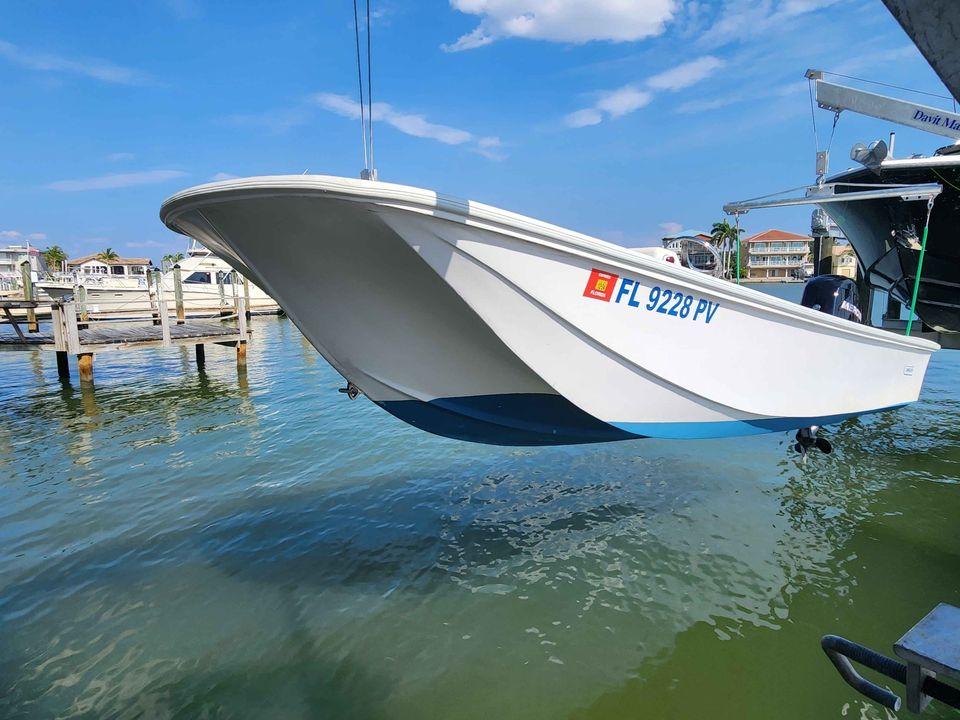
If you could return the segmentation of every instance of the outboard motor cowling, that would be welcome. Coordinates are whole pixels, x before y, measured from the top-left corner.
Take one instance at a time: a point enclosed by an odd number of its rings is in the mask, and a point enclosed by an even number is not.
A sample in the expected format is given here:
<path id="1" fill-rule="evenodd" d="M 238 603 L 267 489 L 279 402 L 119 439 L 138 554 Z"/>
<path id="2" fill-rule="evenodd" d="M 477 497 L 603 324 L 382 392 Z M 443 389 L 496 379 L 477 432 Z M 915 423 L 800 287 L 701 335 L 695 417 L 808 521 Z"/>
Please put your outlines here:
<path id="1" fill-rule="evenodd" d="M 852 279 L 838 275 L 821 275 L 807 280 L 801 300 L 802 305 L 840 318 L 853 321 L 858 323 L 862 322 L 862 316 L 859 306 L 859 295 L 857 285 Z"/>

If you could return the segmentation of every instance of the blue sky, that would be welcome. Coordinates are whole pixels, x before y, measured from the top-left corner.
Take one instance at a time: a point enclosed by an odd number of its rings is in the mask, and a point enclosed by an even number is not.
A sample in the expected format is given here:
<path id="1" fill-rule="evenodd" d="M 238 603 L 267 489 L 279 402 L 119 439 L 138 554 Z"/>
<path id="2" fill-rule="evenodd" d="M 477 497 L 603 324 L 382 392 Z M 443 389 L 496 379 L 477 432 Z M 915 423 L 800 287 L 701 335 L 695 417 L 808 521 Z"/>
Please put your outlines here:
<path id="1" fill-rule="evenodd" d="M 503 207 L 629 246 L 654 244 L 668 230 L 706 227 L 722 217 L 721 204 L 813 181 L 814 147 L 804 70 L 812 66 L 947 95 L 939 81 L 879 0 L 555 0 L 551 4 L 528 0 L 372 0 L 376 162 L 381 179 L 429 188 Z M 363 163 L 356 109 L 356 73 L 351 1 L 254 3 L 201 0 L 144 0 L 137 2 L 5 2 L 0 39 L 0 240 L 60 244 L 73 256 L 111 246 L 123 254 L 159 257 L 186 244 L 157 220 L 161 201 L 179 189 L 221 177 L 308 172 L 356 177 Z M 846 168 L 851 144 L 887 136 L 889 124 L 848 114 L 841 119 L 833 143 L 833 169 Z M 742 222 L 750 232 L 776 226 L 806 233 L 810 211 L 793 209 L 750 214 Z M 930 152 L 940 144 L 937 138 L 900 128 L 895 153 Z M 817 110 L 822 143 L 829 134 L 830 114 Z"/>

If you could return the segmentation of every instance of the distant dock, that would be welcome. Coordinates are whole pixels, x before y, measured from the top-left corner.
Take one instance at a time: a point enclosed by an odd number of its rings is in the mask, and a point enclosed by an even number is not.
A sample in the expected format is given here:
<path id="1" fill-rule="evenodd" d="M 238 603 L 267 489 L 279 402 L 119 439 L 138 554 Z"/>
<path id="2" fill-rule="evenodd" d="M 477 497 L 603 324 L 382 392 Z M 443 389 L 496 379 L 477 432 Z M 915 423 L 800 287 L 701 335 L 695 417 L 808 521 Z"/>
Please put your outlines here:
<path id="1" fill-rule="evenodd" d="M 70 378 L 69 357 L 75 356 L 81 384 L 93 382 L 94 358 L 96 353 L 194 345 L 198 367 L 205 365 L 205 344 L 215 344 L 235 347 L 238 366 L 245 367 L 247 346 L 250 334 L 245 301 L 242 296 L 235 297 L 233 312 L 211 321 L 185 320 L 182 303 L 177 304 L 176 313 L 172 318 L 161 293 L 156 296 L 150 317 L 139 320 L 89 318 L 81 305 L 73 301 L 50 303 L 52 332 L 40 332 L 35 313 L 38 302 L 22 300 L 0 300 L 0 310 L 14 330 L 14 334 L 0 335 L 0 351 L 46 350 L 56 352 L 59 378 L 66 380 Z M 12 310 L 26 310 L 26 318 L 17 319 Z M 224 324 L 235 319 L 236 325 Z"/>

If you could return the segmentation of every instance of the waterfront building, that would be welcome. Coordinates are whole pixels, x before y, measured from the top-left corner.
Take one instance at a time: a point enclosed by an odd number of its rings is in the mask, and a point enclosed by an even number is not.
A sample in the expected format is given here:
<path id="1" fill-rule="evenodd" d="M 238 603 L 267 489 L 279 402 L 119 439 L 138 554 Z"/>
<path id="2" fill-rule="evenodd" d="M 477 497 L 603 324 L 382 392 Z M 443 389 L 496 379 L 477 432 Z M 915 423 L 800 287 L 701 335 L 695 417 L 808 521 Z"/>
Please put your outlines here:
<path id="1" fill-rule="evenodd" d="M 747 279 L 759 281 L 783 281 L 804 279 L 804 265 L 809 262 L 812 238 L 808 236 L 775 229 L 770 229 L 744 239 L 743 243 L 747 256 Z"/>
<path id="2" fill-rule="evenodd" d="M 45 265 L 39 249 L 28 245 L 18 245 L 12 244 L 0 249 L 0 277 L 19 277 L 21 272 L 20 267 L 23 260 L 29 260 L 32 272 L 38 273 L 45 270 Z"/>
<path id="3" fill-rule="evenodd" d="M 711 235 L 703 231 L 697 230 L 683 230 L 674 234 L 662 237 L 662 245 L 666 248 L 675 248 L 674 242 L 681 238 L 694 238 L 712 244 L 713 240 Z M 705 267 L 715 262 L 715 257 L 705 250 L 702 252 L 697 252 L 695 248 L 687 257 L 690 264 L 695 267 Z"/>
<path id="4" fill-rule="evenodd" d="M 103 259 L 96 254 L 93 254 L 69 260 L 66 264 L 68 271 L 76 271 L 80 276 L 99 275 L 145 277 L 148 270 L 152 265 L 152 261 L 147 258 L 125 258 L 119 257 L 111 259 Z"/>
<path id="5" fill-rule="evenodd" d="M 832 256 L 831 272 L 836 275 L 847 277 L 855 280 L 857 276 L 857 258 L 851 244 L 836 244 L 831 248 Z"/>

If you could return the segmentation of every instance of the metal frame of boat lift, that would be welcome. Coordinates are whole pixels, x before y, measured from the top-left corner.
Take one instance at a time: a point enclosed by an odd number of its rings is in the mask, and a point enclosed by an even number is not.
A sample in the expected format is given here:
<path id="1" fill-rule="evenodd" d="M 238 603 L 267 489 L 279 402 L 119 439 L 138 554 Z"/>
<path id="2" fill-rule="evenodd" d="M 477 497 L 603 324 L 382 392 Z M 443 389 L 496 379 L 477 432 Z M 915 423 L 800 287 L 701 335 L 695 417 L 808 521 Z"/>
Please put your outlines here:
<path id="1" fill-rule="evenodd" d="M 739 215 L 746 213 L 753 209 L 807 205 L 821 205 L 836 202 L 850 202 L 888 198 L 899 198 L 906 202 L 927 200 L 927 213 L 912 294 L 909 319 L 906 328 L 905 335 L 911 335 L 928 236 L 931 213 L 935 199 L 943 191 L 943 187 L 937 183 L 906 185 L 884 185 L 841 183 L 827 183 L 793 189 L 753 199 L 725 204 L 723 208 L 724 212 L 735 216 L 739 225 Z M 805 190 L 806 194 L 802 197 L 776 199 L 794 190 Z M 870 189 L 836 194 L 836 187 L 861 187 Z"/>
<path id="2" fill-rule="evenodd" d="M 906 664 L 897 661 L 859 644 L 835 635 L 825 635 L 821 640 L 821 646 L 845 682 L 859 693 L 893 712 L 900 710 L 901 700 L 897 694 L 862 677 L 852 665 L 851 660 L 906 686 L 907 707 L 911 712 L 921 713 L 932 698 L 960 710 L 960 689 L 937 679 L 938 674 L 960 681 L 960 609 L 942 602 L 894 644 L 894 651 Z"/>

